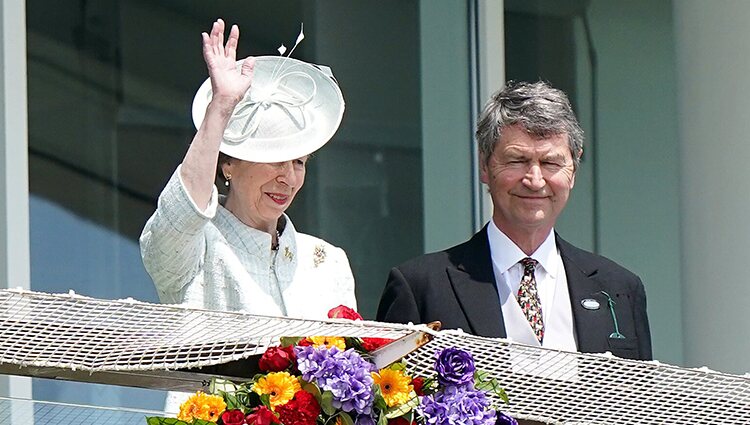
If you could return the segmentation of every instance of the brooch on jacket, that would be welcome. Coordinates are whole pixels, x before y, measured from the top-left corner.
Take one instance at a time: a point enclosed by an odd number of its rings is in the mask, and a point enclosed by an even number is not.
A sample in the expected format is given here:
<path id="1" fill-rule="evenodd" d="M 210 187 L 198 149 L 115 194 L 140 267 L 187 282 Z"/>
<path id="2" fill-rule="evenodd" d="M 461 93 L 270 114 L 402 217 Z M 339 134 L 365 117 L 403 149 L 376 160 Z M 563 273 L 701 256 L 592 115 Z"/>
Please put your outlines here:
<path id="1" fill-rule="evenodd" d="M 326 254 L 324 246 L 320 245 L 316 245 L 314 249 L 313 256 L 314 267 L 318 267 L 321 263 L 325 262 Z"/>

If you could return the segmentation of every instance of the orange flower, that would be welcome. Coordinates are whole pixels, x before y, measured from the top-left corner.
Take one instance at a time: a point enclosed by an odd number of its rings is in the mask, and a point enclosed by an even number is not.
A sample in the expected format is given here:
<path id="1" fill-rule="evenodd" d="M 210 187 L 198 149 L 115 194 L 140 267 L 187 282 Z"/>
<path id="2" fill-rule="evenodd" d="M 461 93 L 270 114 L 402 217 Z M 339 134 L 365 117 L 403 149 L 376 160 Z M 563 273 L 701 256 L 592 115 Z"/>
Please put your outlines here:
<path id="1" fill-rule="evenodd" d="M 328 348 L 334 346 L 342 351 L 346 350 L 346 346 L 344 338 L 340 337 L 322 336 L 314 336 L 306 338 L 311 341 L 315 347 L 324 346 Z"/>
<path id="2" fill-rule="evenodd" d="M 216 422 L 227 407 L 222 397 L 214 395 L 208 395 L 199 391 L 180 406 L 180 410 L 177 419 L 187 422 L 192 422 L 195 418 L 208 421 Z"/>
<path id="3" fill-rule="evenodd" d="M 411 384 L 411 377 L 407 376 L 400 370 L 387 369 L 382 369 L 377 373 L 373 372 L 372 376 L 376 384 L 380 386 L 381 392 L 388 407 L 398 406 L 404 404 L 410 400 L 413 387 Z"/>
<path id="4" fill-rule="evenodd" d="M 272 372 L 261 378 L 252 386 L 252 391 L 260 395 L 268 394 L 271 407 L 273 411 L 277 406 L 284 405 L 290 401 L 294 396 L 296 392 L 301 390 L 300 384 L 297 378 L 291 375 L 287 372 Z"/>

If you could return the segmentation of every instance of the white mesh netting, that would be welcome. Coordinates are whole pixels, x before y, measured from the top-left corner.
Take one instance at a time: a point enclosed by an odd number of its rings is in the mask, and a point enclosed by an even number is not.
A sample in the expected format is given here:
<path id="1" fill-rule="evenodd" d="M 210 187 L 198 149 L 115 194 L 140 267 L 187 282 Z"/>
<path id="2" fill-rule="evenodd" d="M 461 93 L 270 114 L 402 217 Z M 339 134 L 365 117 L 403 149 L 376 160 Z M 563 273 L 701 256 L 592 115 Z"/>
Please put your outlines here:
<path id="1" fill-rule="evenodd" d="M 280 336 L 329 335 L 398 338 L 420 330 L 434 335 L 432 341 L 405 357 L 409 370 L 418 375 L 432 375 L 434 352 L 445 347 L 459 347 L 473 352 L 478 368 L 488 372 L 500 381 L 510 396 L 510 404 L 505 410 L 516 417 L 560 424 L 750 424 L 750 376 L 737 376 L 706 370 L 687 369 L 650 362 L 624 360 L 605 355 L 580 354 L 526 346 L 505 340 L 477 337 L 454 331 L 432 332 L 423 327 L 345 320 L 314 321 L 249 315 L 240 313 L 207 311 L 129 301 L 104 301 L 73 295 L 53 295 L 19 291 L 0 291 L 0 365 L 11 365 L 18 368 L 63 368 L 89 372 L 170 370 L 220 364 L 264 352 L 267 347 L 277 345 Z"/>
<path id="2" fill-rule="evenodd" d="M 75 295 L 57 295 L 9 290 L 0 292 L 0 363 L 13 363 L 22 366 L 59 367 L 90 371 L 157 370 L 190 368 L 223 363 L 263 353 L 268 346 L 279 345 L 278 336 L 332 335 L 396 338 L 412 333 L 406 326 L 399 329 L 341 321 L 319 322 L 275 317 L 253 316 L 240 313 L 210 311 L 126 300 L 115 301 L 94 299 Z"/>

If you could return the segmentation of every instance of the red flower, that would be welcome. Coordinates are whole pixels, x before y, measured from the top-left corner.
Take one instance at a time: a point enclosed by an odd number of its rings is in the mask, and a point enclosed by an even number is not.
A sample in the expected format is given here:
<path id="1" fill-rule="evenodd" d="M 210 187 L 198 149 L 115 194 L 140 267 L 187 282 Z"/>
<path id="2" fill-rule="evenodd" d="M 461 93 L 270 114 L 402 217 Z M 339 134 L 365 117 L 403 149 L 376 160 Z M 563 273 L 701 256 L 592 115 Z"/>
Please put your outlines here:
<path id="1" fill-rule="evenodd" d="M 310 346 L 313 345 L 312 341 L 311 341 L 307 338 L 302 338 L 297 344 L 297 346 L 302 346 L 302 347 L 306 346 Z"/>
<path id="2" fill-rule="evenodd" d="M 329 318 L 341 318 L 353 320 L 361 320 L 363 319 L 361 315 L 351 308 L 343 305 L 340 305 L 336 307 L 329 310 L 328 315 Z"/>
<path id="3" fill-rule="evenodd" d="M 316 420 L 321 410 L 317 401 L 313 395 L 303 390 L 297 392 L 292 400 L 282 406 L 278 406 L 276 409 L 279 414 L 279 420 L 285 425 L 316 425 Z"/>
<path id="4" fill-rule="evenodd" d="M 250 425 L 265 425 L 280 424 L 279 420 L 274 413 L 265 406 L 260 406 L 253 410 L 251 414 L 247 415 L 246 419 L 246 423 Z"/>
<path id="5" fill-rule="evenodd" d="M 405 419 L 402 417 L 397 417 L 399 418 L 389 419 L 387 424 L 392 425 L 414 425 L 417 423 L 414 421 L 410 422 Z"/>
<path id="6" fill-rule="evenodd" d="M 420 377 L 415 377 L 414 379 L 413 377 L 411 384 L 413 385 L 415 393 L 419 396 L 423 396 L 424 394 L 423 389 L 424 383 L 424 379 Z"/>
<path id="7" fill-rule="evenodd" d="M 229 410 L 224 412 L 221 416 L 221 420 L 224 425 L 242 425 L 246 424 L 245 420 L 245 416 L 242 411 L 237 409 Z"/>
<path id="8" fill-rule="evenodd" d="M 268 372 L 276 372 L 283 371 L 296 362 L 296 357 L 292 347 L 270 347 L 263 354 L 259 361 L 259 366 L 261 370 Z"/>
<path id="9" fill-rule="evenodd" d="M 362 337 L 362 346 L 366 351 L 371 352 L 378 348 L 388 344 L 394 341 L 394 339 L 382 338 L 374 338 Z"/>

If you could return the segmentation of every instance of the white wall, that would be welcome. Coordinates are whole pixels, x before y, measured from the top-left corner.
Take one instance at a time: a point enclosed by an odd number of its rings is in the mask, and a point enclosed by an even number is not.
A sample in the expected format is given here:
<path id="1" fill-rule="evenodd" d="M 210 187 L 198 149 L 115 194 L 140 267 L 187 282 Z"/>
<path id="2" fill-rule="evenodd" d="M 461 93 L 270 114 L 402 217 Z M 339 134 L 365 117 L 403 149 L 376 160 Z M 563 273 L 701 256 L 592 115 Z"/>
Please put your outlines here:
<path id="1" fill-rule="evenodd" d="M 681 290 L 680 203 L 679 196 L 680 180 L 679 145 L 677 134 L 677 111 L 671 0 L 636 0 L 626 1 L 609 0 L 592 2 L 590 8 L 594 42 L 598 53 L 599 73 L 599 165 L 599 244 L 601 253 L 614 259 L 640 275 L 646 286 L 655 358 L 678 365 L 683 362 L 680 294 Z"/>
<path id="2" fill-rule="evenodd" d="M 739 0 L 708 2 L 701 0 L 681 0 L 674 2 L 674 10 L 678 79 L 682 184 L 682 251 L 685 364 L 692 366 L 706 365 L 724 371 L 741 373 L 750 371 L 750 307 L 750 292 L 748 250 L 750 243 L 750 202 L 747 171 L 750 157 L 750 82 L 747 77 L 750 73 L 750 2 Z"/>
<path id="3" fill-rule="evenodd" d="M 639 275 L 646 286 L 655 359 L 680 365 L 683 361 L 682 340 L 680 212 L 680 183 L 679 142 L 677 136 L 677 109 L 671 0 L 597 0 L 589 4 L 587 10 L 598 67 L 596 79 L 598 94 L 595 107 L 598 114 L 598 139 L 592 134 L 591 71 L 581 17 L 576 20 L 578 115 L 586 133 L 584 158 L 571 199 L 556 228 L 562 236 L 586 249 L 593 249 L 593 240 L 598 238 L 599 253 L 617 262 Z M 594 217 L 591 211 L 594 198 L 593 178 L 598 179 L 597 194 L 598 216 Z M 593 220 L 598 220 L 599 233 L 597 238 L 592 232 Z M 598 151 L 596 168 L 592 163 L 594 149 Z"/>

